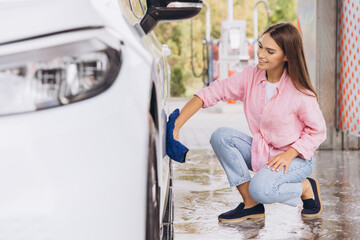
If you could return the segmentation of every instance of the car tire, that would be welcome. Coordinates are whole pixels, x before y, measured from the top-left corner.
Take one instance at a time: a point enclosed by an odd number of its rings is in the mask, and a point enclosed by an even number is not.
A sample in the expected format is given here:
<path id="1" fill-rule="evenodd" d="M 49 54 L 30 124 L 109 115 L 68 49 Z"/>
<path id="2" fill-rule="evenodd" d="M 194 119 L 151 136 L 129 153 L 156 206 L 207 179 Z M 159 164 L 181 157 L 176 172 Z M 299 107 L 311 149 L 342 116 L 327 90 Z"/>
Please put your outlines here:
<path id="1" fill-rule="evenodd" d="M 154 122 L 152 118 L 149 113 L 149 137 L 148 160 L 147 187 L 147 200 L 146 205 L 147 203 L 146 226 L 146 240 L 160 240 L 160 219 L 159 221 L 160 213 L 160 192 L 158 182 L 158 178 L 156 161 L 157 157 L 156 152 L 156 140 L 155 138 L 156 134 L 156 130 Z"/>

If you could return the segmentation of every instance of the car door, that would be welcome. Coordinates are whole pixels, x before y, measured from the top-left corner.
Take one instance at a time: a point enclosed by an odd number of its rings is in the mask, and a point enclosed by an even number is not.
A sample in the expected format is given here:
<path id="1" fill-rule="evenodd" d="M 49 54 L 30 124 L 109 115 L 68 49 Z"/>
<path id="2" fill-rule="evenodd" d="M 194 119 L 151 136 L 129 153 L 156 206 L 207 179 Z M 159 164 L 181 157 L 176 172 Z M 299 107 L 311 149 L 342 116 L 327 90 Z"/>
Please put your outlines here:
<path id="1" fill-rule="evenodd" d="M 160 220 L 164 218 L 167 203 L 171 194 L 170 188 L 171 168 L 171 162 L 169 158 L 166 154 L 166 128 L 168 112 L 169 109 L 168 104 L 170 96 L 170 67 L 168 63 L 167 58 L 171 52 L 167 46 L 160 43 L 153 32 L 146 34 L 144 33 L 139 24 L 146 11 L 146 0 L 119 0 L 122 6 L 125 17 L 133 27 L 133 29 L 139 36 L 143 45 L 149 52 L 153 58 L 152 87 L 152 97 L 149 103 L 150 105 L 150 112 L 155 111 L 154 119 L 157 130 L 157 153 L 158 159 L 157 166 L 158 178 L 160 190 Z"/>

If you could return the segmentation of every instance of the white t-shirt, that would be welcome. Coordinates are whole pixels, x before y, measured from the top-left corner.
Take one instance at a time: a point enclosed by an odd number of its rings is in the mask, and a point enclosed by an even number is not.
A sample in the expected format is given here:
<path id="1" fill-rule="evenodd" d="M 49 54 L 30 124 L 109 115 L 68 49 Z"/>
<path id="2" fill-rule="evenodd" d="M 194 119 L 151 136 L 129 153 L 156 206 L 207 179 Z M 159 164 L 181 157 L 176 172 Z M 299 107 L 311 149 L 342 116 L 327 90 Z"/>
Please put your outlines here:
<path id="1" fill-rule="evenodd" d="M 280 81 L 276 82 L 277 83 L 272 83 L 268 81 L 266 81 L 266 90 L 265 103 L 267 103 L 267 101 L 268 101 L 274 96 L 275 90 Z"/>

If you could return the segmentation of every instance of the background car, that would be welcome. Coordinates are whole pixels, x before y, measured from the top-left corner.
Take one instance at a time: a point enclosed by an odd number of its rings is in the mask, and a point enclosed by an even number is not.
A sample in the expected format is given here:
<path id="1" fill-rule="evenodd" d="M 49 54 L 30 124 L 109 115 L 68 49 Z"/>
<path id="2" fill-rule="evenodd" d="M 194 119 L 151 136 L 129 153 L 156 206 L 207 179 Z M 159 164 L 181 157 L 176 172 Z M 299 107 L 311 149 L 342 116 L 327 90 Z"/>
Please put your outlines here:
<path id="1" fill-rule="evenodd" d="M 201 9 L 201 1 L 197 1 L 131 0 L 61 0 L 30 0 L 24 1 L 0 0 L 0 143 L 0 238 L 8 239 L 172 239 L 171 161 L 166 155 L 166 123 L 168 112 L 169 85 L 170 69 L 165 57 L 171 52 L 166 46 L 161 45 L 151 31 L 159 21 L 184 19 L 195 16 Z"/>

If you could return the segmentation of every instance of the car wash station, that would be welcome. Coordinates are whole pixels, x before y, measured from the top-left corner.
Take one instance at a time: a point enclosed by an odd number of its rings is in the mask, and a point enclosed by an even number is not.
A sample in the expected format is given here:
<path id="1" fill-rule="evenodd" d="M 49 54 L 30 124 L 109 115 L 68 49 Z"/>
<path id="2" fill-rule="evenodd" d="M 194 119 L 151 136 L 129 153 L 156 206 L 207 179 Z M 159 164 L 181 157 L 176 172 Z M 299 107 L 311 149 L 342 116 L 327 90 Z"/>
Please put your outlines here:
<path id="1" fill-rule="evenodd" d="M 333 239 L 360 239 L 360 0 L 85 0 L 0 0 L 0 239 L 103 240 L 146 240 Z M 286 54 L 263 45 L 264 38 L 277 49 L 282 49 L 265 29 L 284 20 L 289 38 L 296 61 L 308 64 L 293 64 L 292 78 L 284 70 L 289 64 Z M 215 149 L 212 132 L 232 128 L 229 142 L 223 136 L 216 138 L 219 148 Z M 300 201 L 296 207 L 287 205 L 289 198 L 267 203 L 270 194 L 273 199 L 281 195 Z M 317 101 L 310 96 L 295 90 L 297 82 L 304 91 L 317 92 Z M 278 161 L 279 174 L 269 167 L 272 158 Z M 193 100 L 192 109 L 198 109 L 181 125 L 190 111 L 187 104 Z M 285 179 L 286 167 L 292 168 L 293 180 Z M 234 187 L 229 187 L 230 172 L 242 181 L 232 181 Z M 254 179 L 266 170 L 268 175 L 256 184 Z M 232 143 L 234 134 L 242 141 L 239 148 Z M 312 170 L 300 177 L 298 173 L 307 167 Z M 264 201 L 250 199 L 251 191 L 253 196 L 260 195 Z M 288 90 L 281 99 L 280 84 Z M 172 94 L 175 84 L 183 92 Z M 299 47 L 301 38 L 303 43 L 304 55 Z M 276 145 L 278 139 L 285 141 Z M 249 150 L 245 159 L 245 149 Z"/>

